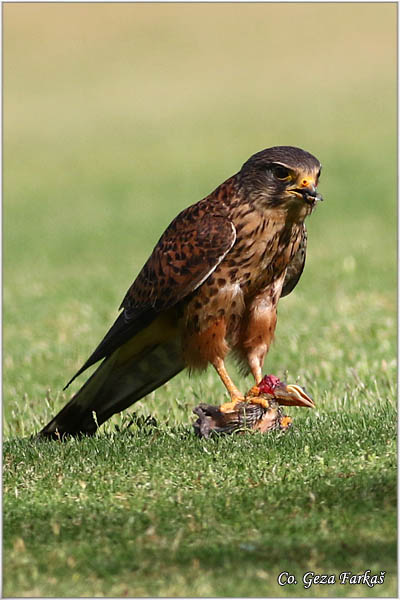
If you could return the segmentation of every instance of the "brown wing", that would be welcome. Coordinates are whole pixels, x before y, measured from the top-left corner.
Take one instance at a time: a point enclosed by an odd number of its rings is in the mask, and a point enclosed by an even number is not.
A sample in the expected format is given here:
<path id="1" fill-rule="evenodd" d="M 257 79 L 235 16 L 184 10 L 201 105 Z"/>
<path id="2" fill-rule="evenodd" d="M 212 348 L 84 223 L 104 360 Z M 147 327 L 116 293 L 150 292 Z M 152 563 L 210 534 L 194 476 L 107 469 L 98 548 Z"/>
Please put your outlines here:
<path id="1" fill-rule="evenodd" d="M 90 366 L 111 353 L 151 323 L 161 311 L 171 308 L 202 284 L 211 274 L 229 251 L 236 239 L 236 232 L 232 223 L 225 215 L 215 214 L 207 214 L 207 205 L 201 202 L 186 209 L 171 223 L 155 247 L 151 255 L 127 293 L 120 307 L 123 311 L 90 357 L 70 381 L 66 387 L 80 374 Z"/>
<path id="2" fill-rule="evenodd" d="M 289 264 L 287 270 L 282 290 L 281 297 L 288 295 L 296 286 L 302 274 L 304 267 L 306 258 L 307 236 L 307 231 L 305 226 L 303 226 L 302 237 L 300 245 L 298 250 Z"/>

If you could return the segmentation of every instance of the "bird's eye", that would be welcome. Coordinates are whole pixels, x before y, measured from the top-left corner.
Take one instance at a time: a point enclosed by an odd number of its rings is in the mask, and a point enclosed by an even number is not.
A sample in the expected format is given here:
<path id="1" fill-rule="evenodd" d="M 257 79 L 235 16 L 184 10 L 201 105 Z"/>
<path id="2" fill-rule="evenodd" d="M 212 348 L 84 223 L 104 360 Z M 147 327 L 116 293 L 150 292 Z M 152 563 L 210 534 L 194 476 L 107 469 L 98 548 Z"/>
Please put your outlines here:
<path id="1" fill-rule="evenodd" d="M 289 170 L 289 169 L 280 165 L 276 165 L 273 169 L 273 172 L 276 178 L 283 181 L 289 180 L 291 178 L 291 174 Z"/>

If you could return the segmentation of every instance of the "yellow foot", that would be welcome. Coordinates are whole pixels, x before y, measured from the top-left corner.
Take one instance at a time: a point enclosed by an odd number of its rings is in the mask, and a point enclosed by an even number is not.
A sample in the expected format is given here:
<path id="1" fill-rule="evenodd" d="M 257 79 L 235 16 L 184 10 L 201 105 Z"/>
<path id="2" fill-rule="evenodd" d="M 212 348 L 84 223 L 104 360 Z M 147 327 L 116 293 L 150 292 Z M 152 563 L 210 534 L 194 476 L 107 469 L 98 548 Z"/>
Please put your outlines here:
<path id="1" fill-rule="evenodd" d="M 262 397 L 259 397 L 255 396 L 257 397 L 246 398 L 246 401 L 251 403 L 253 404 L 257 404 L 261 405 L 264 409 L 268 409 L 270 407 L 270 403 L 269 400 Z"/>
<path id="2" fill-rule="evenodd" d="M 236 411 L 236 408 L 238 404 L 246 401 L 244 397 L 242 396 L 235 396 L 232 400 L 231 402 L 223 403 L 225 404 L 221 405 L 219 409 L 221 413 L 231 413 Z"/>

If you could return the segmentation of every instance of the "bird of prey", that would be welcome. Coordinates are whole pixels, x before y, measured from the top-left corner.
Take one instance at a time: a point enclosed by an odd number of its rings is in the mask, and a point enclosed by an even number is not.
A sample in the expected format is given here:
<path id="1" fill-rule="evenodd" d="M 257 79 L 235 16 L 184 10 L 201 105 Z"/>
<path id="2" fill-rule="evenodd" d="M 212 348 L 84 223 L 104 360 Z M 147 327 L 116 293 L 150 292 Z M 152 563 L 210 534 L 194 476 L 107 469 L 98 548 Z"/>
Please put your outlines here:
<path id="1" fill-rule="evenodd" d="M 307 236 L 304 221 L 322 197 L 316 190 L 322 166 L 316 157 L 302 149 L 289 146 L 278 146 L 262 150 L 249 158 L 237 173 L 218 186 L 210 195 L 182 211 L 168 226 L 122 301 L 119 316 L 91 355 L 67 385 L 90 366 L 102 360 L 97 369 L 60 412 L 42 430 L 39 435 L 57 437 L 67 434 L 91 434 L 112 415 L 123 410 L 162 385 L 185 368 L 203 370 L 210 364 L 215 368 L 231 399 L 221 407 L 222 412 L 234 411 L 236 404 L 244 401 L 244 396 L 229 376 L 224 362 L 230 350 L 247 372 L 251 372 L 256 384 L 261 383 L 263 363 L 274 336 L 278 300 L 291 292 L 299 280 L 305 264 Z M 298 405 L 313 406 L 312 400 L 305 395 L 294 400 Z"/>

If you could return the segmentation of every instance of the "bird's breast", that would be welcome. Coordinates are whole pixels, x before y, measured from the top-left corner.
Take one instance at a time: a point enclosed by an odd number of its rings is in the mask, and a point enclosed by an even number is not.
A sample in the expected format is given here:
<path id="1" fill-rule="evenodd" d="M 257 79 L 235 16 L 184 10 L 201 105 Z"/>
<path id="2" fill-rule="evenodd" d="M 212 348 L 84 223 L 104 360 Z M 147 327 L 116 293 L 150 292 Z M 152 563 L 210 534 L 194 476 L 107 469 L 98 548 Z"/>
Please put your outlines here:
<path id="1" fill-rule="evenodd" d="M 301 238 L 301 225 L 283 222 L 268 215 L 260 218 L 255 218 L 252 212 L 249 217 L 241 220 L 237 226 L 237 238 L 235 244 L 221 265 L 221 271 L 225 272 L 230 283 L 238 283 L 246 295 L 257 293 L 260 289 L 269 285 L 278 277 L 287 266 L 297 251 Z"/>
<path id="2" fill-rule="evenodd" d="M 261 291 L 274 283 L 279 278 L 298 249 L 300 238 L 297 228 L 289 227 L 268 217 L 255 219 L 253 214 L 250 212 L 235 224 L 237 235 L 235 244 L 215 270 L 195 292 L 185 307 L 185 325 L 188 331 L 204 331 L 219 319 L 223 319 L 229 331 L 234 332 L 239 325 L 251 300 Z"/>

